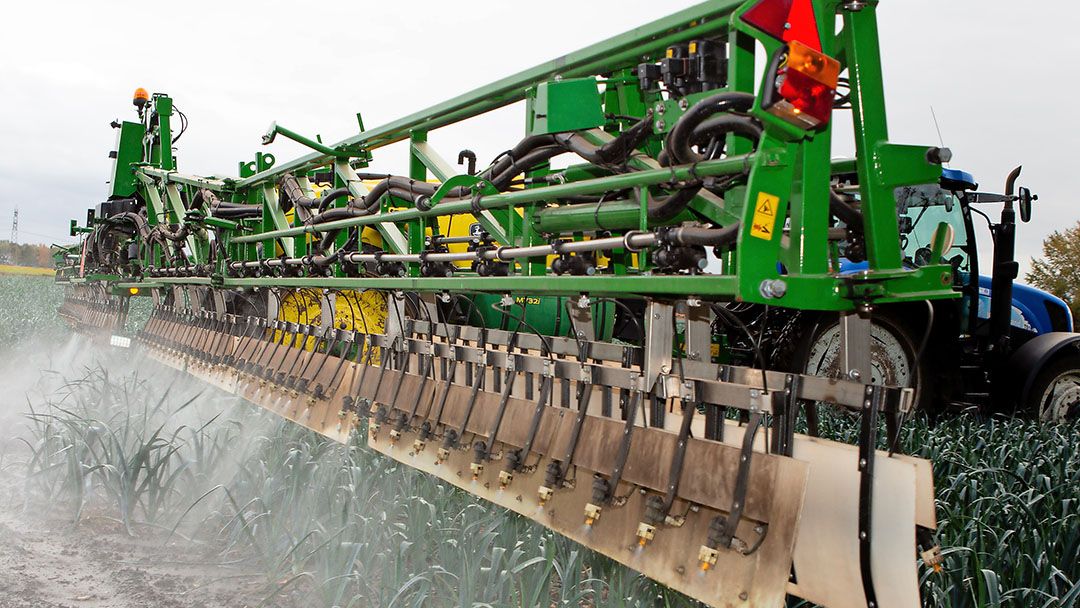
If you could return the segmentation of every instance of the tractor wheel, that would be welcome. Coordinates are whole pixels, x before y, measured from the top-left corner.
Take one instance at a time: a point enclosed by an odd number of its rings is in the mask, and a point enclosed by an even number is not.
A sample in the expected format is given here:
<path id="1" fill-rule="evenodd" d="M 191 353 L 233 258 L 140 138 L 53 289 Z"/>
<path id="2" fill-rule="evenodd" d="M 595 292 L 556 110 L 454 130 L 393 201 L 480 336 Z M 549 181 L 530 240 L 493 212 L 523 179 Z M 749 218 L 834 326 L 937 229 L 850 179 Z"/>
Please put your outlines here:
<path id="1" fill-rule="evenodd" d="M 918 344 L 913 331 L 909 330 L 901 323 L 885 315 L 876 315 L 871 326 L 871 382 L 875 384 L 915 388 L 914 409 L 924 408 L 930 400 L 931 391 L 928 386 L 930 374 L 925 360 L 916 362 Z M 796 350 L 793 371 L 832 378 L 841 378 L 841 359 L 840 326 L 838 319 L 823 317 Z"/>
<path id="2" fill-rule="evenodd" d="M 1036 413 L 1043 422 L 1061 422 L 1080 418 L 1080 356 L 1072 355 L 1059 359 L 1048 366 L 1039 373 L 1032 386 L 1029 395 L 1028 412 Z"/>

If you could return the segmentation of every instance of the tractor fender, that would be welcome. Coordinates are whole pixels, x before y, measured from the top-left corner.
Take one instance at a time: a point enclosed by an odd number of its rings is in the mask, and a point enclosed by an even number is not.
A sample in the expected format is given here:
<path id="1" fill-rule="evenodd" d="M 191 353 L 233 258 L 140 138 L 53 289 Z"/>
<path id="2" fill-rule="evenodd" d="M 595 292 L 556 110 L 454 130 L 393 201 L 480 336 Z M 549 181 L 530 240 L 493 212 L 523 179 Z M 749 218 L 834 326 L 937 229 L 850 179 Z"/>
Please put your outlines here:
<path id="1" fill-rule="evenodd" d="M 1049 332 L 1037 336 L 1026 342 L 1010 356 L 1004 369 L 1015 381 L 1010 383 L 1014 388 L 1014 398 L 1016 403 L 1026 403 L 1033 383 L 1041 370 L 1062 354 L 1080 352 L 1080 333 L 1066 332 Z"/>

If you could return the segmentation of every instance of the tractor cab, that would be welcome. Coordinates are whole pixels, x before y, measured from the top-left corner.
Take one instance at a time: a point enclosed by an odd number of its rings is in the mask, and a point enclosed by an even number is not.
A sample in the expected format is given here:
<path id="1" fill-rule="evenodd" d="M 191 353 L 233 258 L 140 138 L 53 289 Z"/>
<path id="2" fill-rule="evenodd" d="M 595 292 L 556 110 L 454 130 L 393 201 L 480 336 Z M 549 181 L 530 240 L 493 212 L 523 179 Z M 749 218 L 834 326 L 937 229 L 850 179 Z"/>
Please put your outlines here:
<path id="1" fill-rule="evenodd" d="M 963 293 L 962 333 L 978 335 L 995 343 L 1003 336 L 990 333 L 1006 334 L 1009 340 L 1021 340 L 1054 331 L 1071 331 L 1072 321 L 1069 309 L 1063 301 L 1049 293 L 1014 282 L 1018 274 L 1018 266 L 1013 255 L 1015 216 L 1010 209 L 1003 210 L 1003 218 L 995 223 L 980 207 L 995 203 L 1018 204 L 1022 221 L 1030 220 L 1030 205 L 1035 198 L 1026 188 L 1020 187 L 1018 195 L 977 192 L 978 185 L 971 174 L 957 169 L 944 169 L 940 184 L 899 187 L 896 194 L 901 241 L 905 266 L 918 267 L 931 263 L 931 248 L 937 228 L 944 223 L 952 228 L 953 238 L 950 246 L 943 254 L 943 260 L 953 266 L 955 286 Z M 987 227 L 995 237 L 994 261 L 981 273 L 975 226 L 976 216 L 986 221 Z M 1010 291 L 1005 320 L 995 327 L 991 322 L 996 281 L 998 289 Z"/>
<path id="2" fill-rule="evenodd" d="M 939 183 L 897 187 L 894 191 L 903 264 L 911 269 L 947 262 L 953 269 L 953 285 L 962 297 L 930 303 L 925 308 L 908 304 L 878 307 L 875 312 L 874 377 L 883 382 L 916 387 L 919 407 L 961 409 L 991 407 L 999 411 L 1016 411 L 1017 406 L 1050 421 L 1080 415 L 1080 334 L 1073 333 L 1073 318 L 1065 302 L 1050 293 L 1016 282 L 1020 270 L 1015 258 L 1016 218 L 1028 222 L 1035 197 L 1026 187 L 1016 187 L 1019 167 L 1010 174 L 1003 193 L 981 192 L 972 174 L 956 169 L 943 169 Z M 827 374 L 836 363 L 834 338 L 839 336 L 835 320 L 803 333 L 808 336 L 792 367 Z M 858 273 L 867 267 L 857 239 L 841 244 L 840 273 Z M 834 190 L 857 206 L 857 176 L 845 171 L 835 175 Z M 993 240 L 992 259 L 979 259 L 976 223 L 985 221 Z M 934 403 L 930 402 L 925 386 L 933 386 Z M 942 253 L 935 260 L 935 240 Z"/>

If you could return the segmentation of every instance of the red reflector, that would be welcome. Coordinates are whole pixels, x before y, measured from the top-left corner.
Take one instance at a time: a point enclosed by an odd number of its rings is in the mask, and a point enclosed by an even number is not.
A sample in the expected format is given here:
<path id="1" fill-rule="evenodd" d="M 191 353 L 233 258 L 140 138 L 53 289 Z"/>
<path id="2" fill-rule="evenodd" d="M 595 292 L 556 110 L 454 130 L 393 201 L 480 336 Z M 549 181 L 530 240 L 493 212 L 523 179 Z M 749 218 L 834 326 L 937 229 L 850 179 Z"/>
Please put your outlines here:
<path id="1" fill-rule="evenodd" d="M 782 41 L 787 28 L 788 18 L 792 8 L 793 0 L 761 0 L 745 12 L 741 17 L 748 24 Z"/>
<path id="2" fill-rule="evenodd" d="M 794 0 L 788 18 L 789 27 L 782 38 L 786 42 L 796 41 L 801 42 L 817 51 L 822 51 L 813 6 L 811 0 Z"/>
<path id="3" fill-rule="evenodd" d="M 741 15 L 743 21 L 775 38 L 787 42 L 798 41 L 820 52 L 821 47 L 812 0 L 761 0 Z"/>

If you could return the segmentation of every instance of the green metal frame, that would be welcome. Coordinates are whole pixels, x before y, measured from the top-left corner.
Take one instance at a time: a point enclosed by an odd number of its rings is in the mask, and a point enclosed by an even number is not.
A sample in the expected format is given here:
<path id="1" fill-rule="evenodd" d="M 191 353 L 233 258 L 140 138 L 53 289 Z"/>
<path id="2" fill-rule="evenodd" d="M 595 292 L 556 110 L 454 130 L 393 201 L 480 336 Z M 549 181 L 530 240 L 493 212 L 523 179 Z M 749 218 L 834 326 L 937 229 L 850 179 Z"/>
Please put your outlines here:
<path id="1" fill-rule="evenodd" d="M 480 224 L 502 246 L 528 246 L 604 229 L 615 234 L 658 227 L 646 218 L 644 191 L 675 181 L 746 173 L 747 185 L 730 190 L 724 200 L 703 190 L 684 213 L 665 224 L 702 219 L 721 226 L 742 222 L 737 246 L 725 259 L 724 274 L 655 274 L 644 251 L 633 265 L 629 251 L 614 250 L 608 272 L 590 277 L 554 277 L 543 258 L 519 259 L 508 277 L 481 277 L 462 269 L 453 278 L 422 278 L 417 263 L 409 263 L 406 278 L 354 278 L 335 265 L 335 277 L 236 277 L 219 255 L 210 277 L 147 279 L 146 284 L 211 284 L 233 287 L 261 286 L 395 289 L 508 293 L 685 296 L 689 294 L 809 309 L 845 311 L 871 303 L 954 297 L 951 267 L 939 264 L 913 269 L 902 267 L 893 189 L 901 185 L 935 182 L 941 168 L 928 160 L 929 147 L 892 144 L 888 139 L 875 3 L 813 0 L 823 52 L 840 60 L 849 77 L 857 157 L 843 166 L 857 172 L 869 269 L 846 277 L 837 273 L 835 246 L 828 241 L 830 181 L 838 169 L 830 160 L 832 126 L 815 131 L 802 130 L 761 109 L 761 98 L 770 79 L 764 78 L 752 113 L 765 127 L 755 152 L 745 140 L 731 139 L 728 158 L 668 168 L 654 162 L 662 137 L 687 107 L 717 90 L 669 100 L 640 88 L 633 68 L 644 59 L 657 61 L 671 44 L 702 38 L 728 39 L 728 89 L 754 93 L 756 44 L 770 54 L 783 43 L 753 28 L 740 18 L 756 1 L 712 0 L 508 77 L 377 128 L 361 131 L 335 144 L 326 144 L 273 124 L 263 140 L 268 144 L 278 133 L 313 149 L 310 154 L 280 164 L 268 153 L 240 165 L 239 178 L 202 177 L 180 174 L 171 149 L 172 100 L 155 94 L 143 123 L 123 123 L 113 186 L 114 196 L 137 194 L 147 203 L 151 225 L 187 223 L 192 229 L 186 247 L 191 264 L 208 263 L 212 232 L 231 261 L 252 261 L 268 257 L 304 255 L 315 228 L 283 213 L 278 203 L 277 181 L 287 173 L 303 179 L 320 172 L 332 173 L 334 187 L 348 187 L 355 198 L 368 192 L 353 168 L 367 165 L 373 151 L 399 141 L 410 141 L 410 178 L 424 181 L 431 175 L 443 184 L 440 194 L 462 185 L 475 191 Z M 657 108 L 656 132 L 633 161 L 635 172 L 615 174 L 587 164 L 563 171 L 564 183 L 498 193 L 475 177 L 460 174 L 427 143 L 429 132 L 533 96 L 539 88 L 545 105 L 552 94 L 552 108 L 572 107 L 556 117 L 544 117 L 544 125 L 591 125 L 596 115 L 592 109 L 576 108 L 572 99 L 583 99 L 581 83 L 596 77 L 605 87 L 598 97 L 608 115 L 643 116 L 648 108 Z M 427 233 L 438 231 L 437 217 L 473 212 L 473 201 L 441 201 L 438 193 L 427 211 L 391 196 L 384 197 L 380 213 L 321 224 L 319 230 L 376 228 L 390 253 L 423 253 Z M 224 201 L 262 205 L 262 219 L 233 221 L 185 214 L 183 202 L 203 188 L 217 192 Z M 596 205 L 557 205 L 556 197 L 605 193 L 635 188 L 639 197 Z M 755 213 L 763 204 L 776 215 L 769 239 L 755 233 Z M 598 145 L 611 138 L 619 123 L 610 117 L 601 127 L 578 132 Z M 142 262 L 145 267 L 166 264 L 166 252 L 151 244 Z M 784 294 L 770 293 L 761 286 L 782 280 Z"/>

